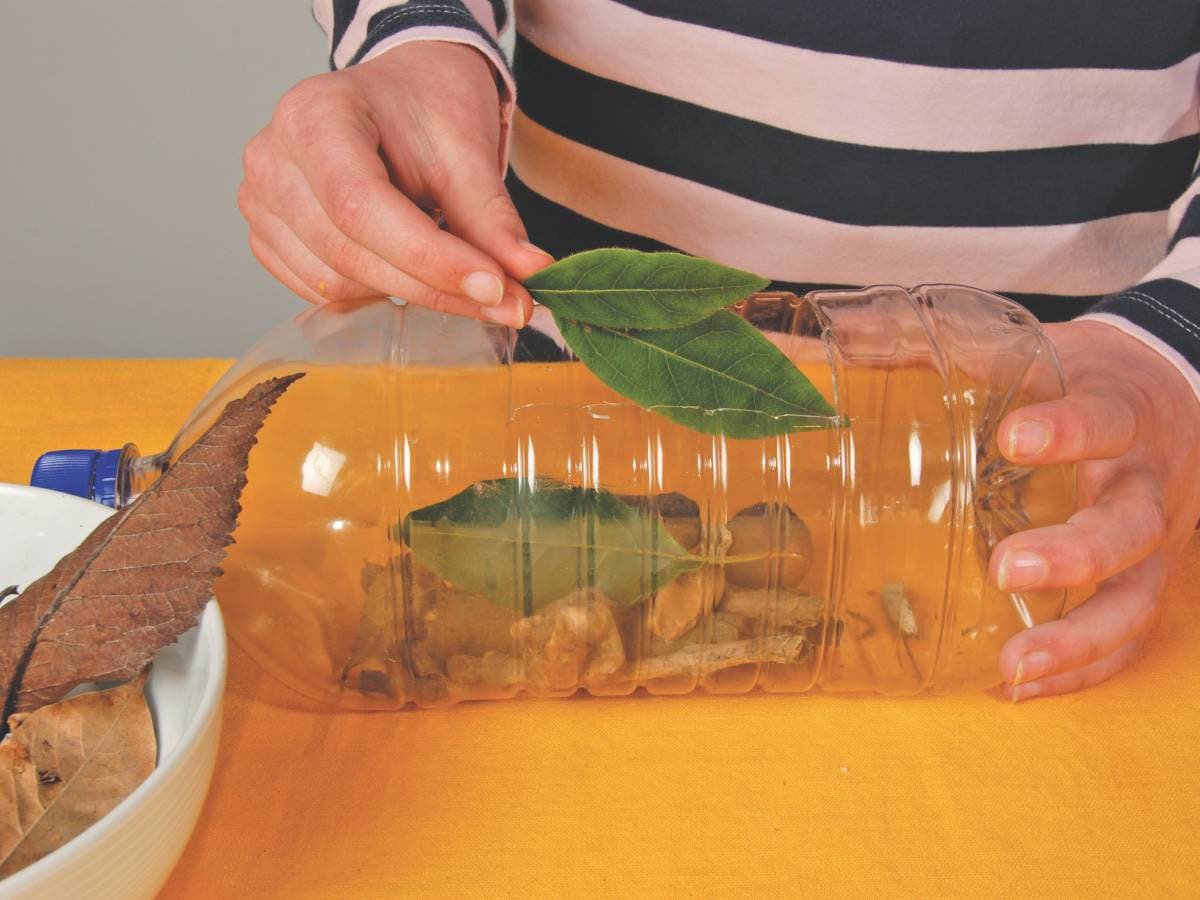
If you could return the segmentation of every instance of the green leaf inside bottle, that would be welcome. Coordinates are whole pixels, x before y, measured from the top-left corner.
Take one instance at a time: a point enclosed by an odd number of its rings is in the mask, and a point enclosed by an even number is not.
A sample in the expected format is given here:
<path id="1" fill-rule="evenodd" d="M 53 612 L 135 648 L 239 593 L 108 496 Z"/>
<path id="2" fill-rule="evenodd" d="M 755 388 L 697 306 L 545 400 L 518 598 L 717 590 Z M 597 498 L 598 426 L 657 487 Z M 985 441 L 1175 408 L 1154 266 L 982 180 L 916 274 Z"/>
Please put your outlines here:
<path id="1" fill-rule="evenodd" d="M 529 614 L 581 588 L 595 588 L 618 604 L 632 605 L 702 563 L 676 541 L 658 516 L 623 502 L 604 489 L 583 488 L 548 479 L 503 478 L 475 483 L 452 497 L 409 513 L 399 525 L 398 536 L 412 551 L 415 561 L 458 588 L 490 597 L 491 601 Z"/>

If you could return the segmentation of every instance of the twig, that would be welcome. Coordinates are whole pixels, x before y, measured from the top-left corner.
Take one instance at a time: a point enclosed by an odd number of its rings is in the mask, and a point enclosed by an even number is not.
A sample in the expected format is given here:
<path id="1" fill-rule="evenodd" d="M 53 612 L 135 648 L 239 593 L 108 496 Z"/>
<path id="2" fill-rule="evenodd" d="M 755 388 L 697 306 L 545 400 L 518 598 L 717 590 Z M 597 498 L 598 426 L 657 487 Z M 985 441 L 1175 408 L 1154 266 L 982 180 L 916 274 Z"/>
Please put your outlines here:
<path id="1" fill-rule="evenodd" d="M 716 644 L 692 644 L 666 655 L 643 658 L 637 666 L 637 676 L 643 681 L 659 678 L 683 675 L 702 677 L 727 668 L 751 663 L 799 663 L 808 657 L 809 644 L 803 635 L 774 635 L 760 639 L 752 639 Z M 627 667 L 614 675 L 614 679 L 633 675 L 632 667 Z"/>
<path id="2" fill-rule="evenodd" d="M 757 620 L 769 616 L 767 620 L 777 627 L 810 627 L 819 623 L 823 619 L 825 603 L 822 598 L 795 593 L 783 590 L 749 589 L 727 585 L 719 608 L 726 612 Z"/>
<path id="3" fill-rule="evenodd" d="M 1 603 L 8 598 L 19 593 L 19 586 L 15 584 L 0 590 L 0 603 Z"/>

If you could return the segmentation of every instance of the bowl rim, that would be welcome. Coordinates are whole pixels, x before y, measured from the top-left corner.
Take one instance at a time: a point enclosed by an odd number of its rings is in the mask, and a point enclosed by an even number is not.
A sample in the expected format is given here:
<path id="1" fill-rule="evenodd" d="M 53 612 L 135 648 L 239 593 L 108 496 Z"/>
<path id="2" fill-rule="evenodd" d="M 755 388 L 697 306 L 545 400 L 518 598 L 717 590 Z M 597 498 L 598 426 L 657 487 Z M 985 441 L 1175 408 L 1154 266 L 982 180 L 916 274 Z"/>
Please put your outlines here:
<path id="1" fill-rule="evenodd" d="M 196 745 L 199 737 L 221 709 L 227 672 L 227 645 L 223 620 L 217 601 L 211 597 L 199 619 L 199 638 L 210 661 L 209 671 L 196 711 L 169 754 L 159 760 L 150 775 L 116 806 L 94 824 L 39 860 L 0 881 L 0 896 L 18 893 L 35 887 L 52 871 L 63 865 L 69 865 L 75 856 L 85 853 L 109 831 L 121 828 L 141 812 L 149 797 L 174 777 Z M 37 501 L 51 496 L 69 506 L 76 506 L 92 516 L 102 506 L 91 501 L 50 490 L 0 482 L 0 497 L 22 496 Z"/>

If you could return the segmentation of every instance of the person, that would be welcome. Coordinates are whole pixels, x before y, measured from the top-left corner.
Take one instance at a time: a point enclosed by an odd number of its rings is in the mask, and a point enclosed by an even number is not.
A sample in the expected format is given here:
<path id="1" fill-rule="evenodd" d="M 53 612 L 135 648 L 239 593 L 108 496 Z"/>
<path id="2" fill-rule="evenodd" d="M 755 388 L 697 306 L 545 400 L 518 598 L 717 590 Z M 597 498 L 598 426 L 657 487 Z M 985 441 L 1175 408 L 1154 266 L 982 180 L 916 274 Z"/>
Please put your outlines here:
<path id="1" fill-rule="evenodd" d="M 1046 321 L 1068 379 L 1067 397 L 1012 412 L 999 431 L 1004 454 L 1019 464 L 1077 463 L 1082 508 L 1067 523 L 1013 535 L 995 549 L 989 574 L 1003 590 L 1100 585 L 1083 605 L 1010 639 L 999 661 L 1012 700 L 1061 693 L 1100 682 L 1134 659 L 1156 619 L 1163 582 L 1200 516 L 1200 181 L 1192 180 L 1200 144 L 1200 5 L 1190 0 L 1088 0 L 990 2 L 986 0 L 810 0 L 792 5 L 765 0 L 520 0 L 515 11 L 502 0 L 315 0 L 314 16 L 329 34 L 331 72 L 304 80 L 284 94 L 267 126 L 247 144 L 239 200 L 254 255 L 283 284 L 311 302 L 385 295 L 521 328 L 533 304 L 520 281 L 558 257 L 598 245 L 681 250 L 772 277 L 781 288 L 943 282 L 969 284 L 1014 297 Z M 500 44 L 516 46 L 513 69 Z"/>

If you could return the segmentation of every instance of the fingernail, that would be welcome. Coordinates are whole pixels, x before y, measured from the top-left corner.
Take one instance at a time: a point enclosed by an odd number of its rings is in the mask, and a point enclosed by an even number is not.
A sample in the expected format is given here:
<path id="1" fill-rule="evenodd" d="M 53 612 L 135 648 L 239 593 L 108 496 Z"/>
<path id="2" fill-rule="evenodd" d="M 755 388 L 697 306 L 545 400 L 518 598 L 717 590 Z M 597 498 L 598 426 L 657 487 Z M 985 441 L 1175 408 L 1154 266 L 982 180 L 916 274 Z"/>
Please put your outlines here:
<path id="1" fill-rule="evenodd" d="M 464 294 L 471 299 L 486 306 L 496 306 L 502 301 L 504 292 L 504 285 L 500 278 L 492 273 L 484 271 L 478 271 L 470 274 L 463 279 L 461 286 Z"/>
<path id="2" fill-rule="evenodd" d="M 484 308 L 481 312 L 483 317 L 489 321 L 516 329 L 524 328 L 524 313 L 522 305 L 518 302 L 514 306 L 499 306 Z"/>
<path id="3" fill-rule="evenodd" d="M 1002 558 L 997 577 L 998 585 L 1003 591 L 1017 590 L 1036 586 L 1045 580 L 1048 570 L 1046 562 L 1040 555 L 1027 551 L 1011 551 Z"/>
<path id="4" fill-rule="evenodd" d="M 553 261 L 553 256 L 549 253 L 533 244 L 527 240 L 521 239 L 518 242 L 521 247 L 526 250 L 546 257 L 549 261 Z"/>
<path id="5" fill-rule="evenodd" d="M 1019 660 L 1013 682 L 1013 688 L 1021 686 L 1030 687 L 1030 682 L 1034 682 L 1048 674 L 1053 670 L 1055 663 L 1053 656 L 1045 651 L 1033 651 L 1026 654 Z"/>
<path id="6" fill-rule="evenodd" d="M 1024 458 L 1036 455 L 1045 450 L 1050 441 L 1050 429 L 1046 424 L 1033 420 L 1024 420 L 1010 430 L 1007 455 L 1011 458 Z"/>

